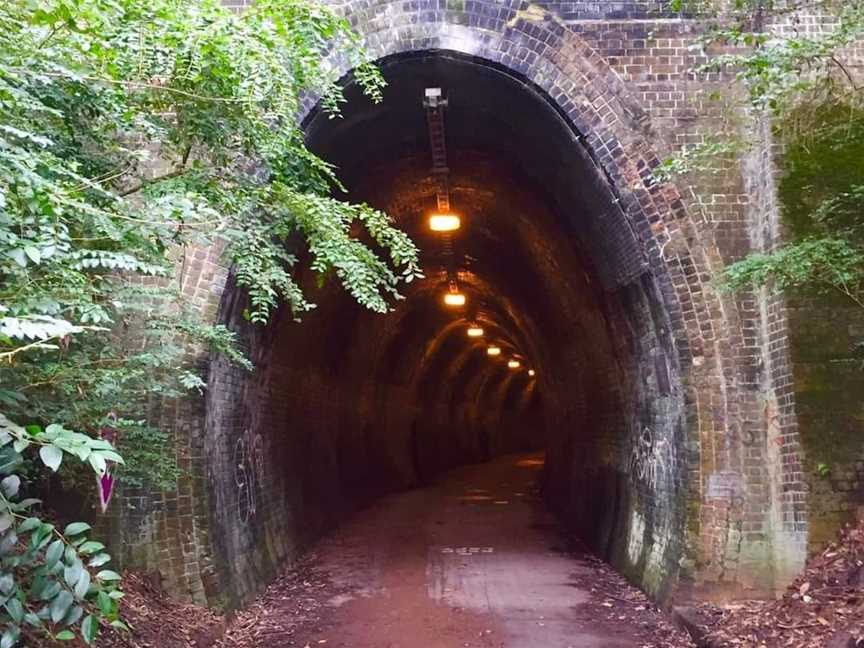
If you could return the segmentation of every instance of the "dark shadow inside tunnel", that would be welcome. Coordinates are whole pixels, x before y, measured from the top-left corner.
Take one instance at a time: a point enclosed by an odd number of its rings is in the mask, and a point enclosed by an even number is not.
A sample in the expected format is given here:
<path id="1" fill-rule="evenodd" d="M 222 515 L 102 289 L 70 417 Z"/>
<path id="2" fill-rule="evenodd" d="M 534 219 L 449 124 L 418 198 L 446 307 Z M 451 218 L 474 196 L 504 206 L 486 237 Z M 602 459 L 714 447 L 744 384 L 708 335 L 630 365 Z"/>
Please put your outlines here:
<path id="1" fill-rule="evenodd" d="M 424 484 L 448 468 L 518 451 L 545 450 L 547 459 L 542 485 L 548 501 L 571 527 L 630 576 L 661 597 L 680 550 L 673 539 L 682 522 L 683 475 L 644 474 L 639 460 L 647 433 L 650 453 L 662 452 L 653 438 L 683 439 L 683 395 L 668 313 L 613 185 L 555 101 L 506 69 L 439 50 L 381 60 L 388 83 L 383 104 L 370 105 L 348 78 L 342 118 L 313 111 L 306 124 L 310 149 L 335 165 L 349 200 L 368 203 L 387 212 L 421 249 L 425 278 L 410 284 L 392 312 L 382 316 L 363 310 L 331 279 L 301 278 L 316 308 L 296 324 L 289 313 L 279 312 L 266 328 L 252 328 L 243 321 L 244 296 L 236 288 L 226 291 L 220 317 L 241 333 L 258 368 L 250 378 L 217 361 L 211 369 L 207 417 L 217 538 L 228 579 L 240 593 L 354 510 L 383 493 Z M 437 204 L 423 95 L 439 87 L 449 102 L 444 114 L 451 209 L 462 219 L 449 253 L 427 221 Z M 459 309 L 441 304 L 454 274 L 467 303 Z M 659 492 L 668 492 L 668 507 L 645 504 Z M 483 337 L 468 337 L 469 325 L 483 328 Z M 238 501 L 254 502 L 253 510 L 236 510 Z M 490 344 L 501 348 L 499 357 L 487 354 Z"/>

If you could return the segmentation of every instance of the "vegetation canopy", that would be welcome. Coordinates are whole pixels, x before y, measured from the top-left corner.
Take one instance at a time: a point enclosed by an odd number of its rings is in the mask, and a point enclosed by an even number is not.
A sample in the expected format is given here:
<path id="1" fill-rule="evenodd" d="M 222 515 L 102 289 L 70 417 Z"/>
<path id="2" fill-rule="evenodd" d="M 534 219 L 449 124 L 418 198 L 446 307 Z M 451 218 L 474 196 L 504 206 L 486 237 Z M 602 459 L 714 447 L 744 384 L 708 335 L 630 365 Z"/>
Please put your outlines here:
<path id="1" fill-rule="evenodd" d="M 864 230 L 859 221 L 864 208 L 864 104 L 862 100 L 864 85 L 859 66 L 849 63 L 864 37 L 864 3 L 859 0 L 737 0 L 733 3 L 675 0 L 675 8 L 717 22 L 697 47 L 712 55 L 694 72 L 725 75 L 738 81 L 746 93 L 747 105 L 734 107 L 751 117 L 750 124 L 767 119 L 780 152 L 776 159 L 780 170 L 778 191 L 783 218 L 789 229 L 788 242 L 777 249 L 752 255 L 728 267 L 721 278 L 722 286 L 732 291 L 760 287 L 835 295 L 864 307 Z M 654 170 L 657 182 L 691 171 L 714 173 L 729 167 L 729 155 L 747 152 L 743 138 L 730 133 L 726 130 L 694 146 L 686 147 Z M 762 145 L 772 144 L 755 138 Z"/>
<path id="2" fill-rule="evenodd" d="M 308 259 L 312 271 L 336 275 L 356 301 L 379 313 L 388 310 L 403 284 L 420 275 L 416 246 L 381 212 L 330 197 L 339 184 L 331 167 L 306 149 L 298 118 L 304 97 L 316 96 L 335 117 L 343 100 L 327 60 L 335 51 L 372 101 L 380 101 L 384 83 L 345 20 L 319 5 L 303 0 L 261 0 L 240 15 L 223 8 L 217 0 L 8 0 L 0 4 L 0 470 L 0 648 L 9 648 L 35 631 L 60 640 L 80 636 L 89 643 L 106 624 L 119 625 L 117 573 L 103 568 L 109 557 L 100 543 L 85 538 L 89 525 L 74 522 L 62 531 L 31 513 L 37 501 L 23 498 L 22 478 L 44 483 L 45 470 L 58 471 L 68 483 L 93 484 L 62 459 L 72 455 L 101 475 L 110 468 L 121 471 L 125 482 L 171 487 L 177 467 L 164 447 L 167 433 L 152 428 L 141 415 L 151 400 L 203 391 L 205 384 L 190 362 L 190 345 L 224 354 L 236 364 L 251 368 L 228 329 L 199 322 L 200 303 L 188 303 L 182 294 L 187 256 L 196 250 L 223 249 L 248 297 L 247 319 L 262 323 L 284 301 L 297 316 L 312 307 L 295 279 L 299 259 Z M 118 440 L 118 449 L 98 434 L 107 427 Z"/>

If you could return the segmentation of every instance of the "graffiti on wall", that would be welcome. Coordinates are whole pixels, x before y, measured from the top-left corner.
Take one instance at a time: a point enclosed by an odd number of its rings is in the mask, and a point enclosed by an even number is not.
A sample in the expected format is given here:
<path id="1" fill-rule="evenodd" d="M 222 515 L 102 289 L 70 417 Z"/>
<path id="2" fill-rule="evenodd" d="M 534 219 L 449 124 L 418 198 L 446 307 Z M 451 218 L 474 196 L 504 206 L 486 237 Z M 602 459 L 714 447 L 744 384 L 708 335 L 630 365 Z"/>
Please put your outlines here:
<path id="1" fill-rule="evenodd" d="M 263 472 L 263 465 L 264 457 L 262 434 L 247 428 L 235 443 L 233 459 L 234 475 L 237 492 L 239 517 L 244 524 L 249 523 L 257 513 L 260 482 Z"/>
<path id="2" fill-rule="evenodd" d="M 106 512 L 115 490 L 117 479 L 114 473 L 113 462 L 105 461 L 106 465 L 105 470 L 97 474 L 96 478 L 97 486 L 97 491 L 99 496 L 100 508 L 103 514 Z M 108 442 L 116 448 L 119 436 L 119 431 L 116 426 L 117 421 L 117 417 L 114 412 L 110 412 L 107 416 L 108 424 L 99 430 L 99 434 L 100 438 Z"/>
<path id="3" fill-rule="evenodd" d="M 659 437 L 646 425 L 634 441 L 629 464 L 630 475 L 633 480 L 646 486 L 652 490 L 656 490 L 659 485 L 666 482 L 674 474 L 676 461 L 675 450 L 669 439 Z"/>

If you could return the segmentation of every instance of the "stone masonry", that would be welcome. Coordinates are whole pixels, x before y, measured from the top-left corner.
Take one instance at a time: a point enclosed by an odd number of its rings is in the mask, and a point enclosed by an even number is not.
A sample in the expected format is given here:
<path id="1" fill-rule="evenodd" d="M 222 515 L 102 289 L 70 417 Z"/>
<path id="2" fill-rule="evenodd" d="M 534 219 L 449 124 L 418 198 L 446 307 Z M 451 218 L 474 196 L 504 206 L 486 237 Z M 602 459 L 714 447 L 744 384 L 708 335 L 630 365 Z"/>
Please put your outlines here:
<path id="1" fill-rule="evenodd" d="M 769 128 L 764 124 L 748 135 L 761 144 L 717 173 L 696 174 L 661 185 L 651 175 L 662 159 L 722 128 L 741 129 L 739 116 L 708 96 L 718 91 L 734 103 L 729 78 L 696 76 L 691 70 L 708 56 L 695 44 L 705 25 L 670 10 L 665 0 L 549 2 L 536 4 L 518 0 L 348 0 L 334 4 L 364 39 L 373 58 L 394 63 L 418 53 L 444 53 L 472 66 L 494 68 L 536 92 L 576 135 L 581 152 L 609 201 L 605 212 L 587 217 L 586 234 L 604 254 L 595 261 L 609 326 L 596 322 L 597 335 L 610 335 L 609 357 L 623 358 L 627 368 L 601 367 L 611 384 L 625 376 L 620 393 L 580 387 L 588 397 L 568 399 L 566 380 L 552 391 L 557 414 L 546 414 L 552 504 L 620 570 L 659 599 L 750 596 L 776 593 L 790 581 L 806 557 L 809 518 L 831 519 L 820 539 L 842 521 L 849 493 L 861 489 L 860 463 L 834 474 L 831 489 L 805 473 L 800 427 L 813 422 L 796 417 L 796 392 L 802 383 L 789 342 L 804 334 L 789 330 L 790 317 L 783 297 L 766 293 L 731 295 L 719 293 L 713 281 L 722 266 L 752 251 L 772 249 L 782 239 Z M 369 412 L 407 401 L 407 387 L 396 386 L 383 397 L 374 375 L 356 387 L 304 370 L 311 354 L 280 352 L 274 340 L 289 340 L 297 349 L 315 342 L 276 324 L 265 332 L 245 330 L 237 315 L 242 305 L 219 249 L 189 250 L 182 290 L 203 312 L 242 331 L 261 372 L 251 377 L 204 357 L 211 379 L 206 399 L 163 408 L 158 419 L 173 432 L 183 476 L 175 493 L 124 492 L 111 514 L 112 535 L 127 563 L 158 571 L 171 592 L 202 602 L 235 605 L 249 599 L 279 568 L 352 509 L 343 493 L 369 481 L 369 496 L 411 484 L 419 475 L 379 435 Z M 411 439 L 418 426 L 415 404 L 388 408 L 384 427 Z M 380 324 L 381 345 L 359 351 L 369 363 L 399 335 L 399 321 Z M 364 452 L 373 464 L 391 467 L 369 480 L 348 465 Z M 269 432 L 290 418 L 307 426 L 290 443 Z M 537 415 L 537 405 L 529 398 L 509 406 L 522 423 Z M 451 461 L 477 458 L 479 450 L 452 431 L 453 445 L 463 444 Z M 338 346 L 341 332 L 313 319 L 322 339 Z M 339 427 L 353 425 L 352 446 L 339 447 Z M 521 448 L 516 431 L 500 441 L 502 450 Z M 609 506 L 591 507 L 583 500 L 587 488 Z M 570 431 L 587 427 L 598 430 L 590 442 Z M 326 474 L 345 475 L 342 487 L 332 486 Z M 464 417 L 482 427 L 481 414 L 466 410 Z M 808 480 L 824 495 L 808 501 Z M 509 403 L 504 385 L 495 392 L 499 403 Z M 245 2 L 225 1 L 241 12 Z"/>

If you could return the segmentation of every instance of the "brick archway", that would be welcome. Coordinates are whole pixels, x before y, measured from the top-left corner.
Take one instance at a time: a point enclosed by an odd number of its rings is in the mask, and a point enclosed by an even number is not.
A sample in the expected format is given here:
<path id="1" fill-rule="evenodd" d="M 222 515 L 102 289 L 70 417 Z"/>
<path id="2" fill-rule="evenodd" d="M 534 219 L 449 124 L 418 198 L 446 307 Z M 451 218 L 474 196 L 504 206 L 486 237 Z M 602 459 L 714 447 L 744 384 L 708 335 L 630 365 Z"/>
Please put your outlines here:
<path id="1" fill-rule="evenodd" d="M 756 389 L 743 389 L 752 358 L 742 358 L 740 347 L 752 312 L 739 312 L 740 302 L 718 294 L 713 282 L 724 261 L 704 212 L 689 203 L 675 183 L 657 184 L 651 177 L 661 155 L 675 146 L 657 128 L 610 62 L 554 12 L 525 2 L 408 3 L 400 1 L 368 3 L 362 1 L 339 3 L 339 9 L 362 36 L 371 56 L 381 64 L 414 53 L 440 51 L 495 68 L 533 88 L 566 120 L 606 179 L 621 208 L 621 219 L 597 225 L 614 258 L 606 275 L 614 289 L 621 289 L 642 274 L 655 280 L 672 332 L 686 398 L 686 459 L 687 516 L 679 530 L 687 536 L 674 560 L 685 566 L 680 575 L 687 591 L 770 591 L 781 585 L 803 558 L 802 539 L 806 534 L 801 511 L 794 512 L 794 495 L 765 506 L 762 488 L 772 479 L 787 483 L 800 470 L 794 460 L 779 467 L 784 476 L 753 470 L 751 447 L 742 443 L 742 436 L 764 438 L 766 423 L 759 413 L 763 397 Z M 798 554 L 775 569 L 770 527 L 777 508 L 782 509 L 783 534 L 794 536 Z M 655 558 L 651 551 L 663 551 L 661 538 L 651 538 L 628 560 L 641 566 Z M 642 571 L 634 576 L 644 587 L 657 590 Z M 315 110 L 311 100 L 304 105 L 306 120 Z M 794 429 L 784 442 L 798 446 Z M 746 528 L 759 529 L 750 545 Z M 350 76 L 350 71 L 336 61 L 333 67 Z M 631 257 L 634 242 L 638 249 L 638 263 Z M 628 572 L 625 559 L 617 565 Z"/>
<path id="2" fill-rule="evenodd" d="M 433 0 L 352 1 L 339 8 L 363 37 L 372 56 L 386 66 L 420 53 L 448 56 L 498 71 L 541 99 L 572 130 L 617 208 L 592 221 L 594 237 L 602 243 L 606 264 L 599 273 L 609 295 L 638 294 L 643 312 L 657 315 L 652 335 L 669 343 L 647 348 L 643 380 L 654 385 L 663 382 L 661 365 L 668 364 L 681 409 L 670 416 L 668 429 L 654 430 L 634 424 L 620 459 L 644 499 L 672 509 L 668 524 L 657 529 L 633 512 L 607 532 L 612 562 L 658 597 L 702 591 L 771 591 L 780 586 L 803 558 L 804 513 L 793 508 L 801 489 L 794 419 L 771 432 L 765 402 L 788 413 L 793 404 L 778 397 L 773 374 L 761 382 L 752 376 L 770 354 L 767 344 L 774 339 L 763 330 L 771 321 L 785 326 L 782 313 L 773 311 L 768 319 L 751 303 L 718 294 L 712 280 L 729 256 L 708 216 L 676 184 L 656 184 L 650 175 L 660 158 L 675 146 L 652 112 L 603 53 L 573 27 L 547 11 L 528 3 Z M 178 444 L 191 478 L 182 482 L 177 493 L 153 497 L 136 519 L 120 521 L 130 554 L 137 562 L 161 569 L 171 589 L 201 599 L 243 601 L 299 547 L 268 511 L 287 504 L 274 490 L 269 475 L 254 475 L 264 497 L 249 507 L 249 480 L 243 481 L 245 505 L 240 507 L 231 488 L 221 488 L 226 467 L 235 463 L 232 453 L 254 430 L 254 406 L 263 389 L 215 361 L 210 363 L 210 384 L 204 409 L 198 403 L 179 413 Z M 226 318 L 236 300 L 218 249 L 195 250 L 194 260 L 183 290 L 216 317 Z M 768 442 L 779 437 L 786 445 L 785 460 L 774 459 Z M 746 241 L 748 223 L 741 217 L 726 232 Z M 658 464 L 676 465 L 658 488 Z M 315 119 L 313 98 L 304 105 L 307 122 Z M 252 419 L 237 432 L 229 422 L 239 417 Z M 350 72 L 334 59 L 333 66 L 350 80 Z M 791 549 L 777 548 L 778 539 L 791 539 Z M 266 458 L 268 440 L 256 440 Z M 675 461 L 666 461 L 673 445 Z M 213 565 L 232 563 L 228 571 Z"/>

